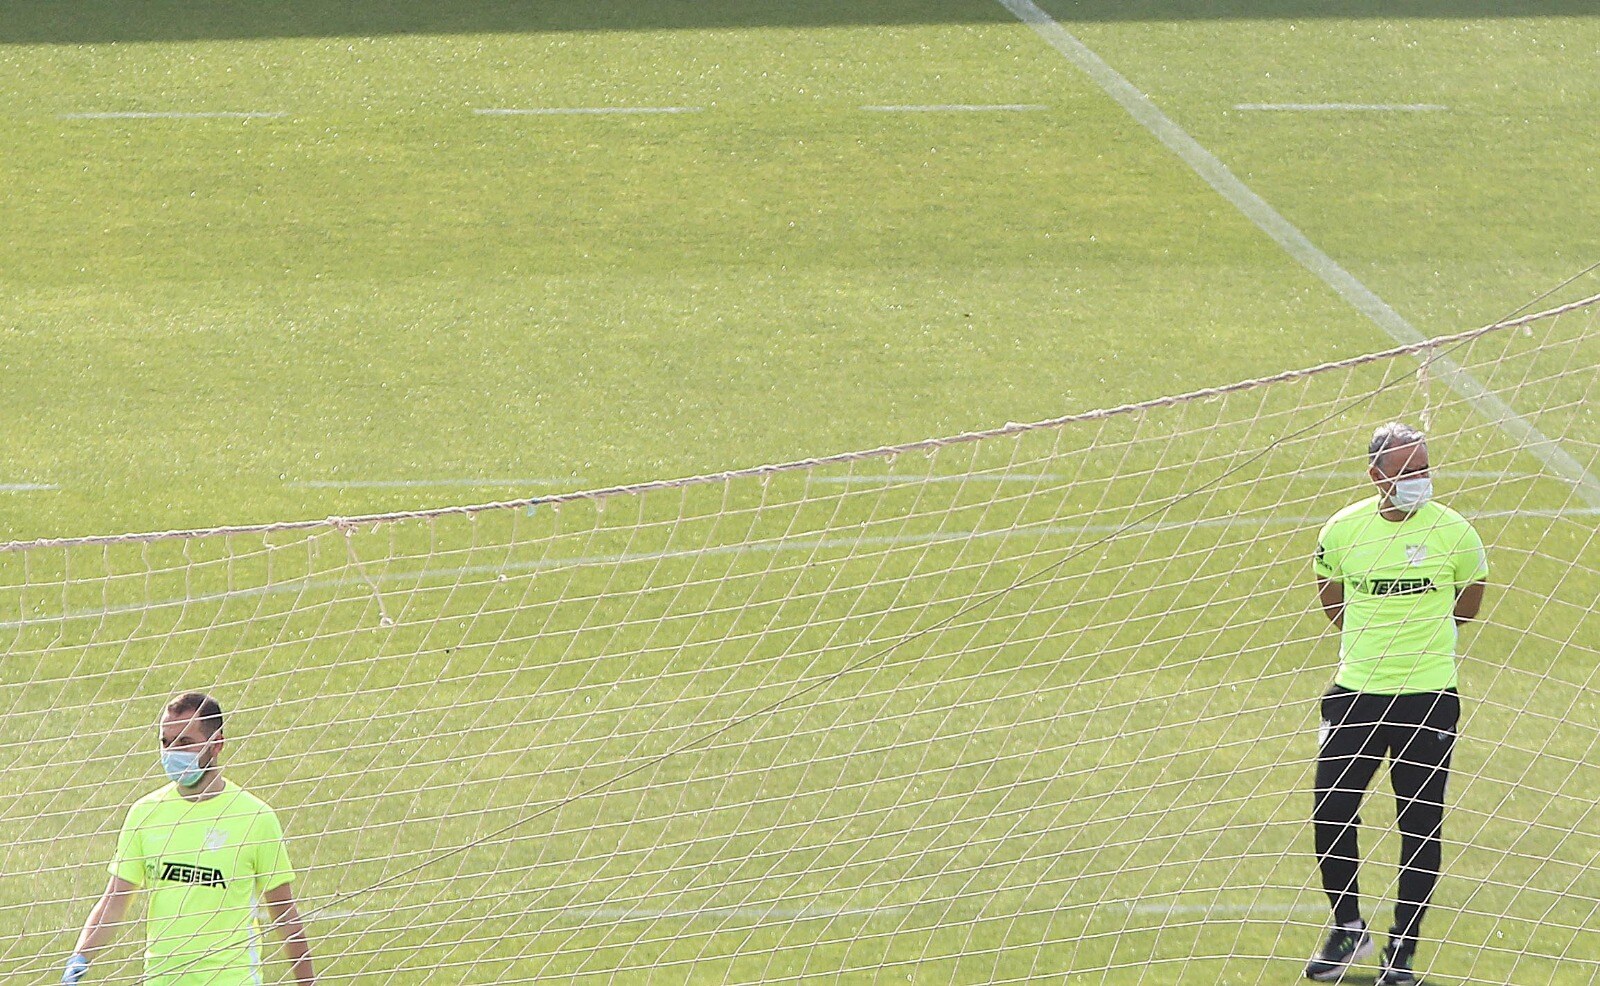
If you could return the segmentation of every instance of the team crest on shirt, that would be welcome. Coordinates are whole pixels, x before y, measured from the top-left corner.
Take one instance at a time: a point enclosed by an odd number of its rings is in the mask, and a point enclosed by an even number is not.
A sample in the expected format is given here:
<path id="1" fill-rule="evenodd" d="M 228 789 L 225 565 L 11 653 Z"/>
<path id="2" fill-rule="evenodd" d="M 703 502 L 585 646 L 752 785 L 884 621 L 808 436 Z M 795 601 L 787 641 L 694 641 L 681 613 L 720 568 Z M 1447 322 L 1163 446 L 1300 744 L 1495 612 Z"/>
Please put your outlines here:
<path id="1" fill-rule="evenodd" d="M 1428 554 L 1426 545 L 1409 545 L 1405 547 L 1405 554 L 1409 564 L 1412 566 L 1418 566 L 1422 564 L 1426 561 Z"/>
<path id="2" fill-rule="evenodd" d="M 209 829 L 204 838 L 204 845 L 207 850 L 215 851 L 223 848 L 227 842 L 227 836 L 225 832 L 217 829 Z"/>

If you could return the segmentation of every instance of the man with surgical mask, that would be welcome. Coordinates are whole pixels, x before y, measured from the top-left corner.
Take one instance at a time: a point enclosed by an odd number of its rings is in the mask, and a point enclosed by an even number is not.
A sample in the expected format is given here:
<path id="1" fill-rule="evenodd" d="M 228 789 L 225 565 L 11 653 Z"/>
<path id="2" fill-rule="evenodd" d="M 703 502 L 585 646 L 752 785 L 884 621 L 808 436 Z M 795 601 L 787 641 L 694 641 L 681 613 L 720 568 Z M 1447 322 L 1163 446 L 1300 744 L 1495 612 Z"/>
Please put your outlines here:
<path id="1" fill-rule="evenodd" d="M 1478 616 L 1489 568 L 1480 536 L 1460 514 L 1434 501 L 1425 435 L 1398 421 L 1378 427 L 1368 447 L 1369 476 L 1378 493 L 1336 513 L 1319 534 L 1314 563 L 1321 608 L 1340 633 L 1340 666 L 1333 686 L 1322 699 L 1313 819 L 1318 867 L 1334 915 L 1328 937 L 1305 968 L 1308 979 L 1334 982 L 1376 949 L 1362 915 L 1358 884 L 1358 813 L 1363 795 L 1384 759 L 1388 758 L 1401 838 L 1400 872 L 1394 918 L 1376 982 L 1381 986 L 1410 986 L 1418 981 L 1414 968 L 1420 928 L 1440 871 L 1445 790 L 1460 712 L 1456 663 L 1457 626 Z"/>
<path id="2" fill-rule="evenodd" d="M 90 913 L 61 981 L 69 986 L 86 980 L 91 964 L 121 923 L 134 893 L 144 890 L 148 904 L 144 983 L 150 986 L 249 986 L 262 982 L 259 951 L 258 903 L 265 905 L 271 927 L 281 935 L 295 982 L 301 986 L 315 983 L 307 939 L 292 893 L 293 874 L 276 814 L 266 804 L 223 778 L 220 757 L 224 744 L 222 709 L 205 693 L 187 692 L 166 703 L 159 725 L 159 764 L 170 783 L 134 803 L 121 830 L 107 888 Z"/>

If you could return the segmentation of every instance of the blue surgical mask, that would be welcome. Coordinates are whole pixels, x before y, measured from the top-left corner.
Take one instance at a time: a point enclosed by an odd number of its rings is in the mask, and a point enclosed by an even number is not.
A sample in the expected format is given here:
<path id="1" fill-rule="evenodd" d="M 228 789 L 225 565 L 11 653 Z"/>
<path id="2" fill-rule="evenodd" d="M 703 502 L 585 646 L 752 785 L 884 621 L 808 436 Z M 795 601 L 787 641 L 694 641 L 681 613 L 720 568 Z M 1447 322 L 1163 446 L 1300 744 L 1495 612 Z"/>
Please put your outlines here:
<path id="1" fill-rule="evenodd" d="M 1396 479 L 1393 493 L 1390 497 L 1390 502 L 1395 508 L 1408 513 L 1414 512 L 1431 499 L 1432 495 L 1431 479 L 1427 477 Z"/>
<path id="2" fill-rule="evenodd" d="M 199 783 L 205 773 L 200 764 L 200 754 L 196 752 L 161 750 L 160 761 L 166 776 L 181 787 L 192 787 Z"/>

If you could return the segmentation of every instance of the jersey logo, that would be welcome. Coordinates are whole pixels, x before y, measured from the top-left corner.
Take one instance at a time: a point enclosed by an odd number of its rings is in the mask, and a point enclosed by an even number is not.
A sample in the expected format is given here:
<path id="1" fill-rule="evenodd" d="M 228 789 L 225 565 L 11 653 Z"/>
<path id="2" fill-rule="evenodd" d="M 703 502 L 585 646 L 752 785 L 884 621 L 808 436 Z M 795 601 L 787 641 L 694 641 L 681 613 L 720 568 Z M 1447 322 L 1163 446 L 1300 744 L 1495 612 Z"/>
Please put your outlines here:
<path id="1" fill-rule="evenodd" d="M 222 871 L 216 868 L 184 863 L 164 862 L 160 879 L 165 881 L 212 887 L 225 888 L 226 884 Z"/>
<path id="2" fill-rule="evenodd" d="M 1413 579 L 1371 579 L 1361 586 L 1366 594 L 1376 596 L 1388 596 L 1421 594 L 1433 591 L 1435 587 L 1431 579 L 1425 578 Z"/>
<path id="3" fill-rule="evenodd" d="M 1408 563 L 1412 566 L 1418 566 L 1424 563 L 1428 557 L 1428 553 L 1426 545 L 1407 545 L 1404 550 Z"/>
<path id="4" fill-rule="evenodd" d="M 204 845 L 207 850 L 215 851 L 222 849 L 226 844 L 228 835 L 224 832 L 216 829 L 211 829 L 207 831 L 204 840 Z"/>

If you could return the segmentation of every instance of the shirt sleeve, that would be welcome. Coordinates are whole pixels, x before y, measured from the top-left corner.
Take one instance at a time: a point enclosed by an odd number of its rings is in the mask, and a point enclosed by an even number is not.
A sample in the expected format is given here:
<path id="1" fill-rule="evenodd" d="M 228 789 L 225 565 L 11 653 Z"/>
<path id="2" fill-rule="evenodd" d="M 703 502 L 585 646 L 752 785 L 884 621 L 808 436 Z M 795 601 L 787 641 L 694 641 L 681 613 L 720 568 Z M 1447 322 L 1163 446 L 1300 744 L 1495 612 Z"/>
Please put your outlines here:
<path id="1" fill-rule="evenodd" d="M 268 810 L 261 817 L 255 832 L 256 870 L 256 888 L 258 893 L 263 894 L 293 881 L 296 876 L 292 868 L 279 821 L 274 813 Z"/>
<path id="2" fill-rule="evenodd" d="M 1489 572 L 1486 552 L 1480 536 L 1470 524 L 1463 524 L 1463 533 L 1455 548 L 1452 560 L 1453 575 L 1458 588 L 1487 579 Z"/>
<path id="3" fill-rule="evenodd" d="M 138 809 L 130 809 L 119 833 L 115 855 L 108 869 L 112 875 L 122 879 L 136 886 L 143 887 L 145 883 L 145 857 L 139 823 L 136 817 Z"/>
<path id="4" fill-rule="evenodd" d="M 1331 520 L 1319 533 L 1316 545 L 1313 566 L 1315 573 L 1319 578 L 1338 581 L 1342 578 L 1338 549 L 1334 543 L 1333 526 Z"/>

